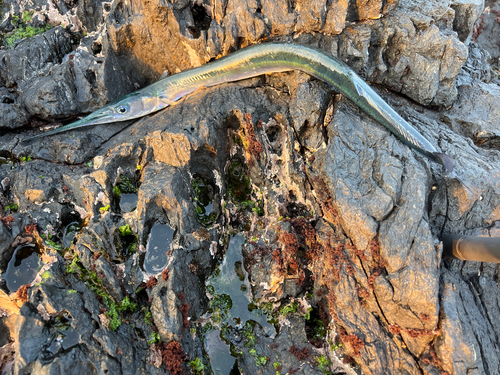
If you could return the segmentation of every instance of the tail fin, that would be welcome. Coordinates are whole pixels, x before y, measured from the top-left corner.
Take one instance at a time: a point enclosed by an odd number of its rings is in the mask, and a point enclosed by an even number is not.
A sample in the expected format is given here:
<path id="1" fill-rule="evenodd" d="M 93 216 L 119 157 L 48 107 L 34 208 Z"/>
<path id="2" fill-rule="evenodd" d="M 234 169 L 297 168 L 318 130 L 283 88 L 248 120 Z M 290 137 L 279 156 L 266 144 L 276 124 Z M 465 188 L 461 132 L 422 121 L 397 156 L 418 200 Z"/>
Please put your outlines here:
<path id="1" fill-rule="evenodd" d="M 444 166 L 449 172 L 453 171 L 454 166 L 455 162 L 452 158 L 447 155 L 443 153 L 434 153 L 435 156 L 438 162 Z"/>

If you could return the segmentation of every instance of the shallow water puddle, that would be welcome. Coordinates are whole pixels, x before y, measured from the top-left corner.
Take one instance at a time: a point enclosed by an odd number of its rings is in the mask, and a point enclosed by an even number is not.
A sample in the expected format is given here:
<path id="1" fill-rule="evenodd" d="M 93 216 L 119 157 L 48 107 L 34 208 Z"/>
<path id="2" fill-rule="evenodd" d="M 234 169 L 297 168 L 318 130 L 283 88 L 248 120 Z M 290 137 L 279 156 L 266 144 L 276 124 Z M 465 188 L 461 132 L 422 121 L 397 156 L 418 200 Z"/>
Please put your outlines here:
<path id="1" fill-rule="evenodd" d="M 10 292 L 15 292 L 23 285 L 30 283 L 34 280 L 36 275 L 43 265 L 39 254 L 35 245 L 20 245 L 15 249 L 12 257 L 8 264 L 6 272 L 2 275 L 2 279 L 6 281 L 6 286 Z"/>
<path id="2" fill-rule="evenodd" d="M 207 289 L 212 296 L 209 306 L 209 310 L 212 314 L 212 322 L 221 327 L 230 326 L 236 329 L 242 329 L 248 321 L 256 322 L 260 325 L 267 336 L 274 337 L 276 333 L 274 326 L 267 321 L 267 317 L 261 310 L 253 308 L 254 304 L 250 296 L 250 286 L 247 273 L 244 268 L 242 250 L 245 240 L 243 236 L 239 235 L 231 238 L 225 258 L 221 265 L 212 275 L 208 281 Z M 208 332 L 205 338 L 205 350 L 209 356 L 214 373 L 228 375 L 236 359 L 231 355 L 229 346 L 221 339 L 219 330 Z"/>
<path id="3" fill-rule="evenodd" d="M 210 359 L 212 370 L 214 374 L 222 374 L 226 375 L 230 374 L 232 369 L 236 366 L 237 359 L 230 354 L 229 346 L 221 339 L 219 330 L 213 330 L 206 334 L 205 339 L 205 347 Z"/>
<path id="4" fill-rule="evenodd" d="M 124 213 L 128 213 L 133 211 L 136 209 L 138 201 L 138 194 L 134 193 L 122 193 L 119 198 L 119 202 L 120 210 Z"/>
<path id="5" fill-rule="evenodd" d="M 156 274 L 164 270 L 164 269 L 167 264 L 168 258 L 167 253 L 170 249 L 171 244 L 173 240 L 175 232 L 174 229 L 167 225 L 161 224 L 157 224 L 153 226 L 149 235 L 143 266 L 144 271 L 150 274 Z"/>
<path id="6" fill-rule="evenodd" d="M 43 347 L 40 360 L 45 363 L 50 363 L 60 352 L 65 351 L 80 343 L 80 335 L 71 325 L 72 318 L 70 316 L 68 312 L 63 312 L 62 314 L 52 318 L 48 325 L 49 330 L 51 331 L 51 335 L 47 343 Z"/>

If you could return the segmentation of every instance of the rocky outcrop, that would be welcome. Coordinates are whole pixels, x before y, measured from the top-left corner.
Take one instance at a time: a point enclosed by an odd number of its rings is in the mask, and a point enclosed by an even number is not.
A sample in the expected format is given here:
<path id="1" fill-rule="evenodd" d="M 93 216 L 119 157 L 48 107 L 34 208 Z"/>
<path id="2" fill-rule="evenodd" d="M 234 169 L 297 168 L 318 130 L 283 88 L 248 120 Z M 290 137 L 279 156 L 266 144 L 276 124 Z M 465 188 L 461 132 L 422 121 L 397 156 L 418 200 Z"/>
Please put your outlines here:
<path id="1" fill-rule="evenodd" d="M 498 42 L 497 40 L 500 29 L 500 6 L 494 1 L 486 1 L 486 7 L 480 16 L 475 26 L 474 31 L 473 39 L 479 43 L 492 57 L 491 63 L 498 69 L 498 59 L 500 58 L 500 54 L 498 48 Z"/>
<path id="2" fill-rule="evenodd" d="M 483 46 L 472 41 L 474 21 L 484 9 L 478 2 L 307 2 L 92 2 L 13 3 L 0 26 L 5 33 L 14 31 L 13 18 L 33 9 L 32 23 L 51 23 L 55 28 L 0 51 L 1 111 L 0 161 L 2 216 L 0 222 L 0 267 L 4 278 L 20 245 L 36 249 L 41 259 L 32 282 L 14 292 L 1 282 L 0 313 L 7 318 L 0 326 L 10 339 L 0 343 L 5 373 L 150 373 L 215 372 L 222 361 L 236 361 L 240 373 L 359 373 L 372 374 L 495 373 L 499 363 L 497 270 L 495 265 L 442 259 L 441 238 L 450 233 L 499 236 L 500 191 L 497 120 L 498 84 Z M 28 144 L 19 142 L 36 131 L 30 128 L 69 120 L 161 77 L 195 66 L 267 38 L 313 45 L 341 58 L 373 84 L 375 90 L 434 145 L 457 161 L 453 175 L 410 149 L 332 88 L 300 72 L 279 73 L 200 90 L 168 109 L 133 122 L 102 125 L 61 134 Z M 247 242 L 237 249 L 244 257 L 234 265 L 233 283 L 249 298 L 248 309 L 267 318 L 267 324 L 235 317 L 230 296 L 206 282 L 222 272 L 219 264 L 237 232 Z M 124 210 L 120 202 L 125 194 L 136 195 L 135 211 Z M 160 225 L 170 228 L 157 244 L 152 228 Z M 152 261 L 163 270 L 153 275 L 143 263 Z"/>

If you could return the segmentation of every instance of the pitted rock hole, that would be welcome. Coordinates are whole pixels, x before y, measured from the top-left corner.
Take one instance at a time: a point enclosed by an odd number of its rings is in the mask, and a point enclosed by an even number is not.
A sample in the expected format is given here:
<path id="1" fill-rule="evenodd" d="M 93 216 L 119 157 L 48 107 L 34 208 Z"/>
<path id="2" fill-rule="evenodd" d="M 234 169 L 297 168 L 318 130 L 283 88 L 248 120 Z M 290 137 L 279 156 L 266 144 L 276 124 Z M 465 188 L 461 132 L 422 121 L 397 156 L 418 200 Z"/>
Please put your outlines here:
<path id="1" fill-rule="evenodd" d="M 113 14 L 115 21 L 116 24 L 124 24 L 128 17 L 126 14 L 126 11 L 125 6 L 123 2 L 119 2 L 115 9 Z"/>
<path id="2" fill-rule="evenodd" d="M 83 221 L 80 214 L 75 210 L 72 204 L 67 204 L 69 205 L 64 205 L 61 211 L 61 226 L 57 234 L 56 238 L 52 238 L 53 241 L 57 241 L 57 239 L 61 239 L 63 244 L 63 248 L 65 249 L 70 247 L 74 239 L 76 234 L 81 228 Z"/>
<path id="3" fill-rule="evenodd" d="M 81 229 L 80 224 L 80 222 L 76 222 L 76 221 L 69 224 L 64 228 L 63 237 L 63 248 L 69 248 L 73 242 L 74 239 L 77 232 Z"/>
<path id="4" fill-rule="evenodd" d="M 114 204 L 113 204 L 115 211 L 120 211 L 123 213 L 128 213 L 133 211 L 136 209 L 138 201 L 138 193 L 137 195 L 139 185 L 135 178 L 136 177 L 130 178 L 124 174 L 121 174 L 118 179 L 116 184 L 113 188 Z"/>
<path id="5" fill-rule="evenodd" d="M 266 131 L 267 136 L 270 142 L 272 143 L 278 140 L 282 131 L 280 126 L 274 125 L 276 126 L 270 126 Z"/>
<path id="6" fill-rule="evenodd" d="M 193 16 L 195 27 L 189 28 L 194 38 L 199 38 L 202 30 L 208 31 L 210 27 L 211 21 L 211 17 L 207 14 L 206 10 L 203 5 L 199 5 L 195 3 L 191 9 Z"/>
<path id="7" fill-rule="evenodd" d="M 99 55 L 97 54 L 101 53 L 102 49 L 102 45 L 100 43 L 96 42 L 92 45 L 92 51 L 94 55 Z"/>
<path id="8" fill-rule="evenodd" d="M 97 77 L 95 72 L 89 69 L 88 69 L 86 70 L 85 71 L 85 77 L 89 83 L 93 88 L 97 88 Z"/>
<path id="9" fill-rule="evenodd" d="M 191 184 L 193 191 L 193 202 L 196 214 L 196 218 L 198 222 L 206 227 L 211 226 L 217 219 L 219 214 L 218 203 L 216 199 L 218 195 L 218 189 L 214 183 L 208 178 L 198 175 L 197 175 L 192 178 Z"/>
<path id="10" fill-rule="evenodd" d="M 10 171 L 14 169 L 17 165 L 17 161 L 12 155 L 9 151 L 4 150 L 0 150 L 0 170 L 2 170 L 8 173 Z"/>

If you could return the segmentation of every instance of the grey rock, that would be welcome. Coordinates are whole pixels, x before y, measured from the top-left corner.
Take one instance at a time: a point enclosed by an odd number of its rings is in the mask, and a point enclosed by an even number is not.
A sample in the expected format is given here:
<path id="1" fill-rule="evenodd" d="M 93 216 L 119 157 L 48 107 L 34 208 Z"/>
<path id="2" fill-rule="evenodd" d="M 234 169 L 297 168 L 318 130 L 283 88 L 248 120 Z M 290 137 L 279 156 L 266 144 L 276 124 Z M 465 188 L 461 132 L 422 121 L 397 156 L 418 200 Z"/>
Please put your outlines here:
<path id="1" fill-rule="evenodd" d="M 103 0 L 83 0 L 77 2 L 76 14 L 79 20 L 82 24 L 89 32 L 93 32 L 98 30 L 104 21 L 105 15 L 107 11 Z"/>
<path id="2" fill-rule="evenodd" d="M 387 319 L 391 322 L 397 322 L 398 326 L 404 329 L 412 329 L 417 328 L 423 331 L 427 329 L 431 331 L 436 327 L 438 320 L 439 306 L 438 302 L 439 276 L 438 258 L 430 231 L 427 223 L 423 220 L 417 231 L 404 268 L 395 272 L 388 271 L 387 281 L 382 277 L 377 277 L 375 292 Z M 402 336 L 406 343 L 410 352 L 416 356 L 420 356 L 434 337 L 431 335 L 423 335 L 419 337 L 415 337 L 403 331 Z M 382 246 L 381 250 L 383 255 L 386 250 Z M 411 287 L 407 288 L 410 283 Z"/>
<path id="3" fill-rule="evenodd" d="M 31 115 L 46 119 L 63 119 L 78 113 L 91 112 L 104 104 L 107 97 L 102 82 L 98 77 L 103 75 L 103 68 L 97 64 L 94 57 L 84 50 L 79 50 L 63 63 L 52 66 L 45 75 L 26 80 L 19 84 L 19 100 Z"/>
<path id="4" fill-rule="evenodd" d="M 12 221 L 9 225 L 11 229 L 11 233 L 13 238 L 15 238 L 19 235 L 23 233 L 25 230 L 25 226 L 30 224 L 32 223 L 32 219 L 28 216 L 20 213 L 16 213 L 12 214 L 14 221 Z"/>
<path id="5" fill-rule="evenodd" d="M 63 168 L 52 163 L 43 161 L 33 160 L 22 165 L 16 170 L 15 170 L 11 179 L 12 191 L 15 196 L 19 197 L 21 206 L 26 206 L 31 202 L 36 202 L 40 203 L 44 201 L 56 200 L 62 202 L 64 194 L 62 188 L 64 186 L 62 179 Z"/>
<path id="6" fill-rule="evenodd" d="M 455 17 L 453 21 L 453 28 L 458 34 L 460 41 L 467 44 L 471 41 L 473 34 L 473 29 L 475 24 L 485 7 L 485 1 L 483 0 L 467 1 L 460 0 L 456 1 L 453 1 L 450 6 L 455 12 Z"/>
<path id="7" fill-rule="evenodd" d="M 476 145 L 481 147 L 498 149 L 498 142 L 500 138 L 500 130 L 498 127 L 498 110 L 500 91 L 500 87 L 492 83 L 488 84 L 474 79 L 470 84 L 465 84 L 459 87 L 459 96 L 451 110 L 445 112 L 443 116 L 452 129 L 471 139 Z"/>
<path id="8" fill-rule="evenodd" d="M 59 96 L 53 94 L 53 90 L 57 92 L 57 88 L 37 76 L 47 74 L 54 66 L 61 62 L 65 54 L 69 53 L 76 41 L 75 37 L 62 28 L 58 27 L 31 38 L 26 39 L 18 44 L 16 48 L 0 51 L 0 79 L 5 87 L 15 87 L 16 94 L 6 95 L 0 104 L 0 111 L 6 112 L 0 123 L 0 128 L 17 128 L 26 125 L 31 115 L 39 115 L 45 118 L 54 118 L 61 117 L 61 111 L 42 107 L 49 105 L 64 108 L 62 99 L 67 96 L 69 90 L 59 90 Z M 67 87 L 73 80 L 67 75 L 61 85 Z M 45 83 L 45 92 L 53 97 L 40 97 Z M 74 107 L 73 103 L 66 103 L 66 107 Z M 59 81 L 61 81 L 61 74 L 59 74 Z M 40 102 L 45 104 L 40 107 Z M 58 106 L 55 102 L 60 101 Z M 42 83 L 33 83 L 37 81 Z"/>
<path id="9" fill-rule="evenodd" d="M 293 126 L 299 133 L 300 138 L 304 146 L 312 150 L 317 150 L 322 144 L 324 140 L 323 134 L 317 131 L 318 128 L 321 128 L 327 106 L 330 99 L 330 95 L 325 95 L 325 91 L 323 87 L 318 88 L 318 85 L 322 85 L 317 82 L 306 82 L 298 86 L 295 92 L 296 94 L 292 99 L 291 103 L 292 113 L 291 112 Z M 314 102 L 307 102 L 313 98 Z M 297 106 L 300 102 L 303 107 Z"/>
<path id="10" fill-rule="evenodd" d="M 95 297 L 85 284 L 70 278 L 66 282 L 60 268 L 57 264 L 50 269 L 50 276 L 42 285 L 32 288 L 29 294 L 29 301 L 23 306 L 15 339 L 19 345 L 16 349 L 18 355 L 9 373 L 17 373 L 25 371 L 36 371 L 42 373 L 77 373 L 81 371 L 96 373 L 111 371 L 130 374 L 136 373 L 140 368 L 151 373 L 158 373 L 151 365 L 144 363 L 146 355 L 147 345 L 131 345 L 129 337 L 135 337 L 134 331 L 128 326 L 120 327 L 118 332 L 111 332 L 106 329 L 98 328 L 99 322 L 97 316 L 99 312 Z M 55 345 L 55 339 L 61 334 L 62 348 L 67 339 L 65 335 L 70 330 L 77 332 L 79 339 L 70 348 L 62 349 Z M 69 317 L 69 328 L 59 328 L 55 320 L 64 313 Z M 76 293 L 68 293 L 68 281 L 75 283 Z M 44 311 L 50 315 L 44 318 L 40 311 Z"/>
<path id="11" fill-rule="evenodd" d="M 365 78 L 372 81 L 382 83 L 424 105 L 451 105 L 456 98 L 455 79 L 467 57 L 466 47 L 451 33 L 447 29 L 441 30 L 435 25 L 432 18 L 425 17 L 421 14 L 402 9 L 368 26 L 361 24 L 349 27 L 340 35 L 339 48 L 339 57 L 346 62 Z"/>
<path id="12" fill-rule="evenodd" d="M 337 209 L 342 212 L 341 217 L 353 222 L 357 220 L 357 225 L 352 227 L 353 231 L 348 233 L 357 247 L 364 249 L 375 235 L 378 227 L 377 220 L 382 220 L 392 211 L 395 203 L 389 195 L 383 191 L 376 182 L 368 178 L 371 174 L 371 166 L 376 158 L 375 153 L 371 150 L 362 149 L 361 144 L 380 144 L 382 149 L 390 147 L 394 144 L 386 131 L 353 108 L 350 103 L 340 102 L 337 107 L 341 109 L 336 115 L 328 128 L 328 137 L 330 141 L 326 150 L 321 152 L 322 174 L 322 178 L 328 185 L 333 187 L 332 195 L 336 200 Z M 387 173 L 392 176 L 392 171 L 383 172 L 379 169 L 378 173 L 381 179 Z M 348 147 L 342 137 L 347 137 L 354 146 Z M 396 155 L 403 151 L 396 143 Z M 349 168 L 338 168 L 339 165 L 349 165 Z M 388 192 L 394 195 L 394 187 Z M 360 123 L 370 128 L 364 128 Z"/>
<path id="13" fill-rule="evenodd" d="M 24 126 L 28 120 L 23 108 L 32 116 L 48 120 L 68 118 L 76 114 L 91 112 L 104 103 L 155 80 L 167 69 L 172 73 L 190 66 L 197 66 L 220 53 L 227 54 L 240 37 L 253 42 L 270 33 L 277 33 L 280 29 L 274 30 L 270 18 L 281 25 L 293 24 L 296 32 L 308 32 L 321 31 L 338 33 L 343 29 L 344 20 L 328 17 L 338 9 L 347 9 L 347 3 L 332 3 L 330 11 L 321 1 L 314 4 L 319 13 L 315 15 L 305 10 L 293 18 L 289 12 L 264 3 L 259 13 L 255 7 L 245 8 L 228 6 L 221 17 L 225 17 L 224 27 L 218 22 L 212 22 L 210 27 L 198 34 L 190 8 L 185 4 L 159 5 L 165 14 L 172 13 L 167 29 L 157 27 L 155 19 L 157 12 L 152 8 L 139 13 L 133 5 L 115 4 L 103 13 L 93 11 L 102 8 L 100 3 L 89 5 L 93 12 L 82 14 L 83 4 L 78 5 L 77 13 L 92 30 L 104 16 L 109 27 L 108 36 L 99 33 L 87 47 L 87 53 L 82 49 L 74 54 L 74 59 L 62 63 L 62 56 L 70 50 L 59 45 L 59 56 L 45 56 L 32 60 L 23 48 L 17 48 L 18 54 L 4 68 L 4 77 L 10 71 L 8 86 L 19 80 L 19 107 L 5 119 L 6 128 Z M 425 14 L 430 12 L 424 5 L 403 7 L 399 14 L 372 23 L 368 26 L 349 27 L 340 39 L 339 55 L 363 75 L 388 85 L 421 103 L 449 106 L 456 96 L 454 81 L 466 54 L 457 39 L 447 33 L 448 26 L 442 31 L 430 24 L 436 19 Z M 138 50 L 131 55 L 126 41 L 133 35 L 137 43 L 149 44 L 141 30 L 145 25 L 157 42 L 150 46 L 149 55 L 160 57 L 153 60 Z M 357 9 L 357 19 L 371 18 L 379 14 L 381 4 L 374 2 Z M 389 66 L 383 57 L 385 49 L 396 41 L 400 46 L 401 55 L 389 58 Z M 169 34 L 179 33 L 187 49 L 178 50 Z M 31 51 L 38 50 L 35 41 L 44 39 L 40 36 L 22 42 L 20 46 L 29 46 Z M 103 50 L 105 62 L 87 54 L 96 47 Z M 30 61 L 30 69 L 26 69 L 18 60 Z M 47 41 L 61 29 L 47 32 Z M 373 36 L 377 41 L 371 44 L 379 47 L 369 50 L 370 40 Z M 63 15 L 71 11 L 64 5 L 59 10 Z M 414 21 L 423 34 L 415 34 Z M 272 13 L 272 18 L 261 16 Z M 135 14 L 144 14 L 139 20 Z M 45 65 L 48 60 L 54 65 Z M 51 51 L 50 46 L 43 51 Z"/>
<path id="14" fill-rule="evenodd" d="M 1 126 L 4 128 L 8 128 L 12 129 L 17 128 L 22 126 L 28 122 L 29 116 L 22 106 L 17 103 L 0 103 L 0 117 L 2 118 L 2 122 Z"/>
<path id="15" fill-rule="evenodd" d="M 269 28 L 271 34 L 280 35 L 286 35 L 292 31 L 296 21 L 296 17 L 289 7 L 288 3 L 285 1 L 281 1 L 263 0 L 261 3 L 262 9 L 262 13 L 264 16 L 263 20 L 267 28 Z"/>
<path id="16" fill-rule="evenodd" d="M 141 186 L 141 192 L 138 204 L 137 211 L 141 219 L 138 225 L 139 233 L 143 234 L 150 229 L 145 225 L 154 220 L 158 221 L 162 218 L 173 227 L 177 228 L 183 232 L 189 233 L 194 224 L 188 216 L 190 199 L 187 194 L 179 196 L 177 192 L 181 192 L 188 182 L 188 178 L 180 173 L 177 168 L 171 168 L 160 162 L 152 162 L 149 169 L 144 173 L 144 182 Z M 162 158 L 155 152 L 156 160 Z M 160 184 L 152 181 L 162 181 Z M 158 151 L 155 146 L 153 150 Z"/>
<path id="17" fill-rule="evenodd" d="M 491 66 L 489 65 L 490 55 L 481 45 L 475 42 L 469 42 L 469 54 L 466 62 L 457 78 L 457 87 L 471 84 L 473 81 L 478 80 L 488 83 L 492 80 L 493 74 Z"/>
<path id="18" fill-rule="evenodd" d="M 447 358 L 443 362 L 443 368 L 451 373 L 457 373 L 470 372 L 479 374 L 488 372 L 498 367 L 498 357 L 490 354 L 498 352 L 498 341 L 489 333 L 493 328 L 487 317 L 487 313 L 484 309 L 482 302 L 474 295 L 477 291 L 467 286 L 465 281 L 455 276 L 449 270 L 443 270 L 443 281 L 442 310 L 446 315 L 442 323 L 442 334 L 435 345 L 437 354 Z M 458 325 L 460 329 L 456 329 Z"/>
<path id="19" fill-rule="evenodd" d="M 51 363 L 47 364 L 37 361 L 34 366 L 30 370 L 39 374 L 75 374 L 73 375 L 82 374 L 97 374 L 98 370 L 92 360 L 83 353 L 81 349 L 71 348 L 67 354 L 61 357 L 56 357 Z M 106 370 L 110 370 L 107 367 Z M 115 370 L 119 370 L 116 367 Z"/>
<path id="20" fill-rule="evenodd" d="M 475 26 L 475 34 L 473 39 L 483 47 L 491 55 L 491 65 L 498 67 L 500 55 L 498 45 L 498 35 L 500 31 L 500 24 L 497 20 L 499 16 L 500 9 L 500 5 L 493 1 L 488 1 L 486 5 L 489 7 L 489 12 L 482 13 Z"/>
<path id="21" fill-rule="evenodd" d="M 18 103 L 18 99 L 16 95 L 12 93 L 4 87 L 0 87 L 0 110 L 2 121 L 2 126 L 8 128 L 15 128 L 20 126 L 28 121 L 28 115 L 26 110 Z"/>
<path id="22" fill-rule="evenodd" d="M 12 253 L 11 249 L 9 249 L 13 241 L 13 237 L 8 229 L 4 223 L 3 225 L 3 221 L 0 225 L 0 264 L 2 269 L 6 269 L 6 267 Z"/>
<path id="23" fill-rule="evenodd" d="M 45 70 L 52 65 L 60 63 L 65 55 L 72 50 L 72 46 L 76 41 L 74 37 L 60 27 L 56 27 L 44 33 L 24 40 L 12 50 L 6 50 L 0 51 L 0 76 L 4 85 L 10 87 L 27 80 L 39 74 L 39 71 Z"/>
<path id="24" fill-rule="evenodd" d="M 317 281 L 318 289 L 327 285 L 335 292 L 336 304 L 331 307 L 338 317 L 337 323 L 349 334 L 360 338 L 364 345 L 356 359 L 366 373 L 395 373 L 401 368 L 412 374 L 418 367 L 414 358 L 425 354 L 427 344 L 434 338 L 431 332 L 416 338 L 407 333 L 413 329 L 432 332 L 437 324 L 439 305 L 439 254 L 435 251 L 436 238 L 433 234 L 444 226 L 434 218 L 440 215 L 433 210 L 426 214 L 427 196 L 433 183 L 433 176 L 441 176 L 441 170 L 407 148 L 388 132 L 342 98 L 333 108 L 334 115 L 324 138 L 304 138 L 326 140 L 327 148 L 318 150 L 308 172 L 310 181 L 316 181 L 318 176 L 327 181 L 323 188 L 314 182 L 313 188 L 329 195 L 342 227 L 338 233 L 364 252 L 375 236 L 380 237 L 380 255 L 385 262 L 384 271 L 374 279 L 373 293 L 368 295 L 365 308 L 356 291 L 359 286 L 369 290 L 368 275 L 363 269 L 370 270 L 375 261 L 351 258 L 353 274 L 342 271 L 338 282 L 330 284 L 320 277 Z M 97 195 L 102 192 L 109 201 L 113 200 L 111 190 L 119 166 L 127 173 L 138 164 L 143 164 L 137 216 L 124 217 L 144 240 L 154 221 L 168 222 L 178 228 L 180 238 L 171 257 L 170 275 L 166 283 L 158 276 L 158 284 L 149 291 L 152 316 L 163 340 L 180 339 L 184 332 L 180 293 L 184 294 L 190 309 L 188 314 L 192 322 L 202 315 L 206 305 L 200 276 L 208 275 L 212 262 L 207 242 L 194 241 L 191 233 L 198 229 L 190 203 L 188 171 L 198 173 L 206 168 L 224 175 L 227 157 L 225 139 L 226 126 L 239 128 L 245 121 L 233 110 L 235 104 L 252 112 L 252 119 L 262 118 L 266 124 L 258 134 L 263 143 L 269 146 L 264 157 L 270 160 L 293 160 L 288 170 L 270 169 L 276 178 L 286 181 L 283 204 L 277 198 L 268 202 L 269 212 L 284 213 L 291 209 L 290 188 L 297 191 L 296 198 L 306 206 L 312 200 L 307 189 L 299 189 L 301 162 L 291 140 L 303 129 L 303 114 L 294 115 L 297 128 L 278 126 L 275 113 L 295 113 L 290 99 L 271 90 L 252 87 L 260 81 L 255 79 L 214 88 L 194 95 L 169 110 L 139 121 L 102 145 L 99 161 L 92 170 L 82 168 L 70 173 L 67 166 L 58 167 L 67 176 L 63 179 L 52 172 L 50 184 L 35 179 L 46 165 L 38 161 L 25 164 L 24 169 L 13 177 L 12 191 L 16 196 L 25 190 L 23 183 L 59 200 L 68 199 L 56 187 L 63 182 L 71 187 L 69 198 L 91 215 L 89 222 L 96 238 L 108 238 L 123 221 L 109 213 L 99 220 L 101 213 L 94 208 Z M 458 137 L 432 119 L 432 111 L 420 113 L 417 106 L 386 95 L 420 131 L 434 142 L 439 137 L 446 140 Z M 328 105 L 326 101 L 314 99 L 324 88 L 307 81 L 289 87 L 301 93 L 294 96 L 293 107 L 308 108 L 315 123 L 320 123 Z M 283 281 L 283 293 L 264 291 L 260 285 L 265 280 L 267 267 L 272 268 L 270 252 L 267 260 L 260 259 L 252 271 L 253 295 L 280 298 L 300 295 L 301 288 L 289 289 Z M 100 354 L 109 368 L 117 368 L 116 361 L 125 361 L 114 354 L 123 341 L 101 327 L 92 337 L 103 345 Z M 79 253 L 83 265 L 91 270 L 93 254 L 83 248 L 112 249 L 113 245 L 107 240 L 96 243 L 83 232 L 77 241 L 82 247 Z M 474 151 L 468 143 L 444 142 L 441 147 L 450 154 Z M 88 317 L 98 325 L 98 303 L 87 290 L 85 306 L 89 310 Z M 315 227 L 325 244 L 337 234 L 322 221 Z M 431 207 L 449 206 L 447 195 L 434 193 Z M 443 362 L 465 356 L 457 351 L 452 354 L 435 347 Z M 114 272 L 102 272 L 107 288 L 117 289 Z M 250 172 L 254 181 L 269 184 L 258 169 L 260 158 Z M 126 284 L 139 285 L 141 272 L 136 267 Z M 240 363 L 245 372 L 253 371 L 255 364 L 246 357 Z M 400 336 L 390 334 L 387 327 L 396 324 L 403 330 Z M 106 258 L 100 257 L 95 268 L 110 269 Z M 220 151 L 212 157 L 204 151 L 207 144 Z M 321 270 L 326 260 L 319 258 L 313 270 Z M 83 294 L 86 286 L 75 282 L 75 289 Z M 28 199 L 22 198 L 21 209 L 32 205 Z M 495 201 L 488 199 L 485 207 L 496 208 Z M 392 361 L 387 353 L 397 353 L 398 363 Z M 284 76 L 279 75 L 269 81 L 278 84 Z M 129 334 L 125 326 L 117 331 L 119 335 Z M 453 197 L 454 185 L 444 186 Z M 446 215 L 456 219 L 449 207 Z M 188 265 L 197 264 L 197 274 Z M 193 342 L 183 342 L 184 347 L 192 347 Z M 477 208 L 474 218 L 485 210 Z M 59 140 L 68 145 L 73 139 Z M 283 140 L 279 148 L 274 139 Z M 368 364 L 365 358 L 377 358 Z M 271 339 L 262 338 L 262 345 Z M 316 87 L 313 91 L 301 87 Z"/>
<path id="25" fill-rule="evenodd" d="M 47 343 L 47 334 L 44 330 L 44 326 L 41 317 L 33 307 L 26 304 L 21 308 L 20 315 L 23 317 L 18 325 L 19 331 L 16 332 L 15 338 L 16 346 L 17 344 L 16 353 L 18 358 L 22 358 L 28 364 L 34 362 L 38 356 L 42 347 Z M 16 361 L 12 368 L 12 373 L 22 370 L 23 366 L 22 363 Z"/>
<path id="26" fill-rule="evenodd" d="M 28 109 L 30 115 L 37 115 L 44 119 L 58 119 L 67 117 L 71 114 L 75 113 L 77 109 L 77 103 L 73 95 L 76 91 L 76 87 L 72 85 L 71 74 L 69 66 L 65 65 L 62 69 L 57 69 L 57 71 L 51 70 L 48 76 L 40 77 L 26 82 L 19 87 L 21 92 L 20 99 L 23 106 Z"/>

